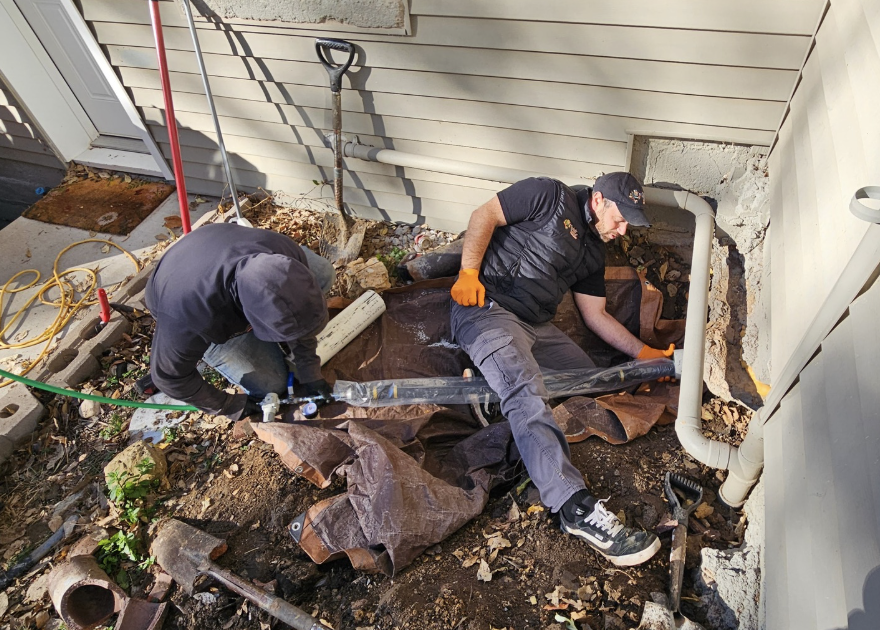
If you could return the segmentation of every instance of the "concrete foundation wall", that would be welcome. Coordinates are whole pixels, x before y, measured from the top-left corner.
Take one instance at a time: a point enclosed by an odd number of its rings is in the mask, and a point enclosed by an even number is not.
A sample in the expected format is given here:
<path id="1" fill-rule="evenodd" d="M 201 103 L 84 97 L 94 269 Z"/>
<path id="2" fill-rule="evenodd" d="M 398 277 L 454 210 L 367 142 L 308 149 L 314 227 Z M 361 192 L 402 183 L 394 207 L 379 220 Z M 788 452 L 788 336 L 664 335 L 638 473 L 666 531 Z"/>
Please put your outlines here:
<path id="1" fill-rule="evenodd" d="M 271 2 L 260 0 L 193 0 L 198 12 L 205 16 L 215 15 L 221 18 L 233 18 L 264 21 L 277 21 L 302 24 L 319 24 L 333 22 L 366 28 L 378 29 L 405 28 L 407 12 L 405 0 L 351 0 L 344 2 L 329 0 L 278 0 Z"/>

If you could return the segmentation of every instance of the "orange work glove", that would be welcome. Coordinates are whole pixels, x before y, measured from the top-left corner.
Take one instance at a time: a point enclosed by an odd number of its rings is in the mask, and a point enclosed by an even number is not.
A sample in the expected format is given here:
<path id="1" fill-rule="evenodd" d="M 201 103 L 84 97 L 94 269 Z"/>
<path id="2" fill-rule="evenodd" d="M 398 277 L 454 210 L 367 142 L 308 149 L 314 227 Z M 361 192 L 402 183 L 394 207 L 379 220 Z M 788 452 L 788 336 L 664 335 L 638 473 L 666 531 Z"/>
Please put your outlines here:
<path id="1" fill-rule="evenodd" d="M 666 350 L 652 348 L 646 345 L 643 346 L 636 358 L 640 360 L 664 358 L 668 358 L 672 356 L 675 348 L 674 344 L 670 344 Z"/>
<path id="2" fill-rule="evenodd" d="M 451 297 L 459 304 L 463 306 L 472 306 L 477 305 L 483 307 L 485 300 L 485 288 L 478 278 L 479 270 L 475 269 L 461 269 L 458 279 L 451 289 Z"/>

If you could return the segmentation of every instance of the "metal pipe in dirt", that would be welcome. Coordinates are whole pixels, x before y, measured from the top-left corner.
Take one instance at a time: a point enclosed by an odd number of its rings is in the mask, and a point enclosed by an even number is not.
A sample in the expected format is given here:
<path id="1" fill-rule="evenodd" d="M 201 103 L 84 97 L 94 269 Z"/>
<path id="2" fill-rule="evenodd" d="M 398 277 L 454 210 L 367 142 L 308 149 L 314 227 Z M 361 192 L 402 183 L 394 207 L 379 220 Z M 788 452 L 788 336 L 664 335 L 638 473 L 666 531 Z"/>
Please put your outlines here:
<path id="1" fill-rule="evenodd" d="M 175 184 L 177 190 L 183 231 L 184 235 L 191 231 L 190 215 L 177 127 L 174 112 L 173 101 L 167 64 L 160 12 L 160 4 L 158 0 L 149 0 L 152 25 L 156 46 L 166 117 L 166 122 L 172 154 Z"/>
<path id="2" fill-rule="evenodd" d="M 222 134 L 220 125 L 203 57 L 189 0 L 183 0 L 183 5 L 192 39 L 198 65 L 209 107 L 212 116 L 222 161 L 230 190 L 238 224 L 248 227 L 254 227 L 251 223 L 243 217 L 239 203 L 238 192 L 235 184 Z"/>

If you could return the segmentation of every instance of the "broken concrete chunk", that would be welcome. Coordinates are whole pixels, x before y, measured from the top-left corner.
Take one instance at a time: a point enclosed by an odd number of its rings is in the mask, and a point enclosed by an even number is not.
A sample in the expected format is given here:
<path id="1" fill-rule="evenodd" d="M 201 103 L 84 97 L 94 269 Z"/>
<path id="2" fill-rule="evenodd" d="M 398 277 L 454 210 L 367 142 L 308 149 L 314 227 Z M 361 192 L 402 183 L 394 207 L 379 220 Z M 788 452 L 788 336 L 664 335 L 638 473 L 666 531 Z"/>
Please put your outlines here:
<path id="1" fill-rule="evenodd" d="M 381 291 L 391 287 L 387 269 L 383 263 L 376 258 L 365 260 L 358 258 L 347 265 L 344 272 L 348 284 L 347 297 L 355 298 L 368 290 Z"/>
<path id="2" fill-rule="evenodd" d="M 92 418 L 100 414 L 101 407 L 99 402 L 91 400 L 83 400 L 79 408 L 80 416 L 85 419 Z"/>
<path id="3" fill-rule="evenodd" d="M 110 474 L 114 472 L 118 475 L 127 474 L 129 479 L 137 478 L 149 482 L 158 480 L 163 487 L 168 483 L 166 478 L 168 467 L 164 453 L 149 443 L 141 441 L 131 445 L 115 456 L 104 468 L 105 480 L 109 484 L 111 483 Z M 152 469 L 145 473 L 145 460 L 153 462 Z"/>

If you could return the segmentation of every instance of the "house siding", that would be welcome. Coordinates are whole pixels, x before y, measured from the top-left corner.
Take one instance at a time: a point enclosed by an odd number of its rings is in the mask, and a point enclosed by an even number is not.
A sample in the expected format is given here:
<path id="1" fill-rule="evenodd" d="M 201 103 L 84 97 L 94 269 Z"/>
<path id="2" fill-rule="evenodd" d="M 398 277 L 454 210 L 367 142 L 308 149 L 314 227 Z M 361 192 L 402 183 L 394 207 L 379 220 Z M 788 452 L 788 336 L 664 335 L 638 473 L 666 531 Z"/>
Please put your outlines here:
<path id="1" fill-rule="evenodd" d="M 314 38 L 331 34 L 357 43 L 360 52 L 343 83 L 343 132 L 357 137 L 363 143 L 426 155 L 502 166 L 559 177 L 573 183 L 626 167 L 630 133 L 770 145 L 812 38 L 823 0 L 747 1 L 735 11 L 686 0 L 680 9 L 663 11 L 650 1 L 581 3 L 570 0 L 544 3 L 415 1 L 410 6 L 412 36 L 401 36 L 289 25 L 229 20 L 218 26 L 197 17 L 199 36 L 226 142 L 243 189 L 262 188 L 331 201 L 332 154 L 324 137 L 331 126 L 328 77 L 315 55 Z M 346 200 L 360 215 L 427 224 L 456 231 L 464 228 L 470 211 L 502 187 L 500 183 L 347 160 L 344 175 Z M 149 11 L 138 0 L 81 0 L 83 14 L 160 144 L 168 142 Z M 211 121 L 183 12 L 175 2 L 161 2 L 165 41 L 189 188 L 195 192 L 219 194 L 223 179 Z"/>
<path id="2" fill-rule="evenodd" d="M 876 605 L 880 598 L 880 390 L 877 386 L 880 346 L 876 318 L 880 308 L 880 285 L 875 281 L 863 288 L 827 336 L 817 344 L 806 341 L 821 325 L 817 315 L 834 288 L 843 283 L 854 269 L 845 270 L 859 244 L 876 240 L 876 227 L 853 216 L 848 205 L 857 188 L 880 184 L 880 122 L 875 111 L 880 82 L 880 0 L 831 0 L 771 156 L 771 223 L 770 244 L 772 373 L 776 381 L 794 355 L 813 355 L 764 427 L 766 466 L 766 628 L 799 630 L 879 627 L 880 621 Z"/>
<path id="3" fill-rule="evenodd" d="M 0 160 L 9 160 L 23 163 L 56 168 L 64 166 L 45 140 L 37 127 L 33 123 L 7 86 L 0 79 Z"/>

